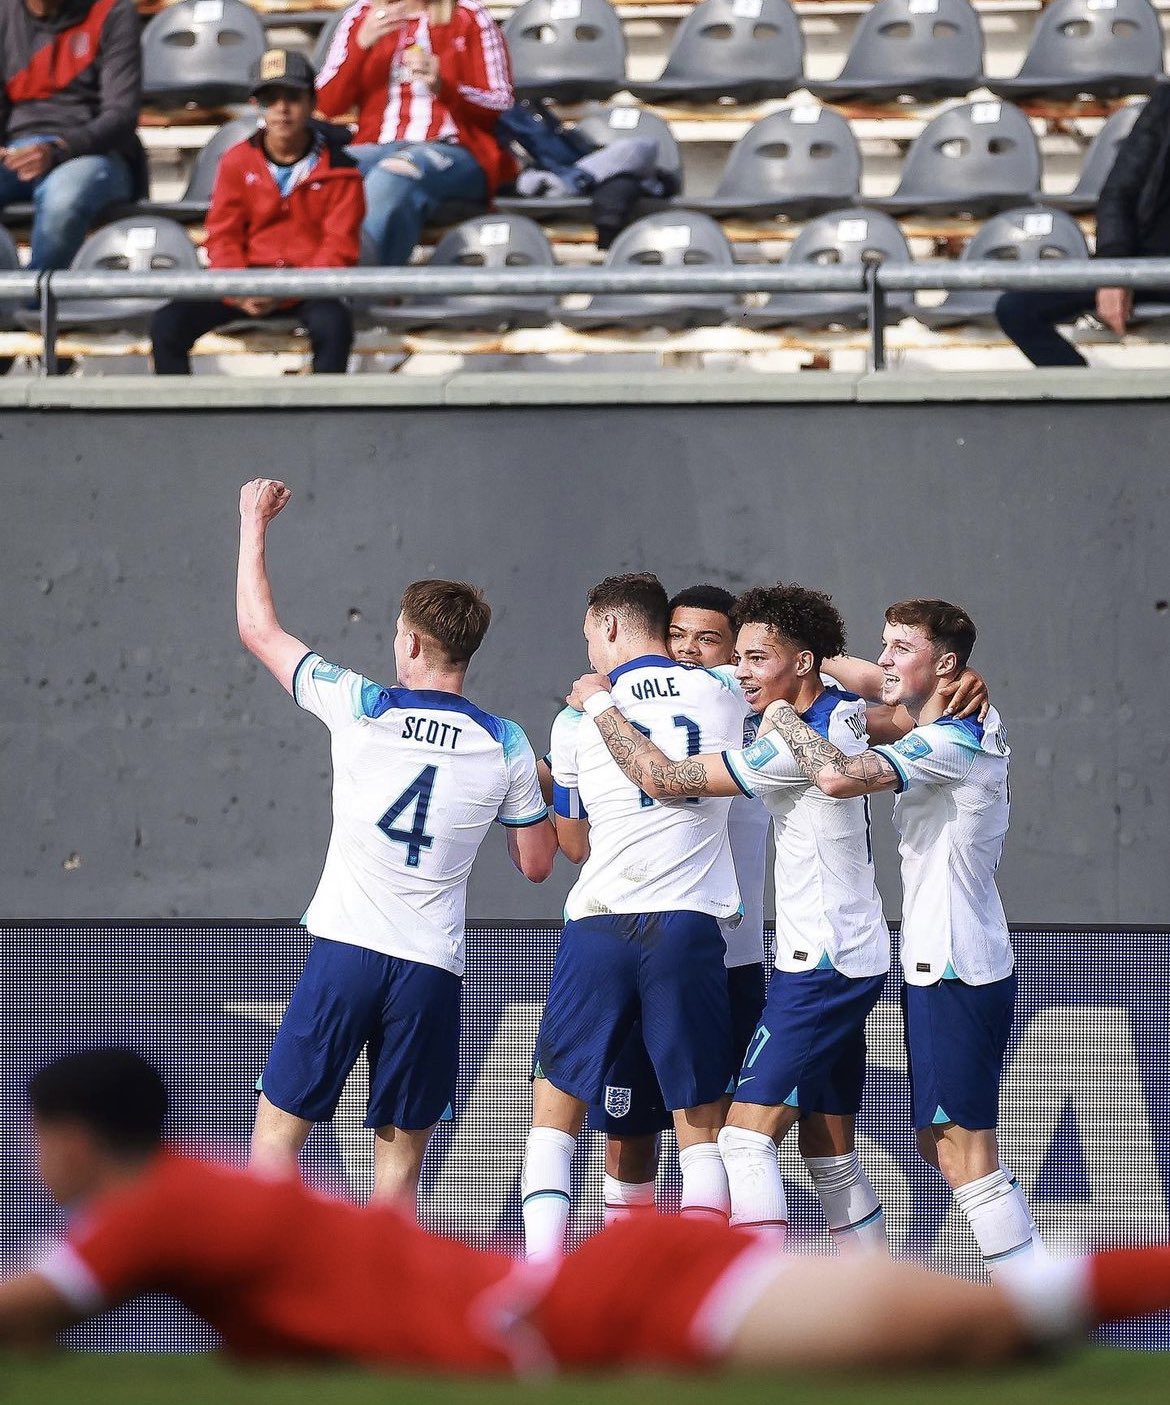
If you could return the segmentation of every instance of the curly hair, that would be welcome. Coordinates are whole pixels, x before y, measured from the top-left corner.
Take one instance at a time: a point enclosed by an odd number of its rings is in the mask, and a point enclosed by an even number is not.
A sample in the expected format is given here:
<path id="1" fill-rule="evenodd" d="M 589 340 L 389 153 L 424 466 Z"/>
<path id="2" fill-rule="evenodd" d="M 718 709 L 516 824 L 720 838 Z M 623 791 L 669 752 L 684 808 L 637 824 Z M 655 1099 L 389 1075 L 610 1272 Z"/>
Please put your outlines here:
<path id="1" fill-rule="evenodd" d="M 846 637 L 844 623 L 829 595 L 793 584 L 755 587 L 746 591 L 736 600 L 731 617 L 733 626 L 737 631 L 747 624 L 763 624 L 776 634 L 810 651 L 818 669 L 824 659 L 838 656 L 846 651 Z"/>

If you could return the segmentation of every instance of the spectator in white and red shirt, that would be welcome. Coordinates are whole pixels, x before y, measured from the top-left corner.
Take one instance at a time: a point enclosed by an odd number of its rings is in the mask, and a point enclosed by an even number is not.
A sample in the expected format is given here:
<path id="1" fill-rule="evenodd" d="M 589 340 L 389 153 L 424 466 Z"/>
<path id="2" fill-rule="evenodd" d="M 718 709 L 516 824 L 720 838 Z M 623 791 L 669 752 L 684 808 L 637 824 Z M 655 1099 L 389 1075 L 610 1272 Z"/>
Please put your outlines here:
<path id="1" fill-rule="evenodd" d="M 362 233 L 385 265 L 407 264 L 426 220 L 446 201 L 486 203 L 501 183 L 515 176 L 514 163 L 496 142 L 495 129 L 499 115 L 514 104 L 510 65 L 503 34 L 479 0 L 359 0 L 342 17 L 317 80 L 317 107 L 324 116 L 338 119 L 357 110 L 356 142 L 351 148 L 365 179 L 367 214 Z"/>

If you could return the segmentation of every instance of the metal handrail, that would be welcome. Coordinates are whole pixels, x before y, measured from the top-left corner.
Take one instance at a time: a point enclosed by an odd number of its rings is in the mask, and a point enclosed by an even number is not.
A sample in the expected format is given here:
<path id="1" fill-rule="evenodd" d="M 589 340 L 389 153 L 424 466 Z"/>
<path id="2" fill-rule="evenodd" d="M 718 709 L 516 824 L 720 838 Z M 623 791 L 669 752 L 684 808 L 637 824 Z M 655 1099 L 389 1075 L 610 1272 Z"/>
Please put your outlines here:
<path id="1" fill-rule="evenodd" d="M 868 301 L 872 364 L 876 370 L 885 366 L 884 328 L 886 296 L 892 292 L 977 289 L 1074 289 L 1120 286 L 1141 290 L 1170 290 L 1170 259 L 1060 259 L 1019 264 L 1001 260 L 939 261 L 904 264 L 820 265 L 742 264 L 732 267 L 705 265 L 674 267 L 524 267 L 496 269 L 457 266 L 397 268 L 94 271 L 0 272 L 0 301 L 21 299 L 39 305 L 46 374 L 55 375 L 58 303 L 80 298 L 209 299 L 260 296 L 279 298 L 348 297 L 375 303 L 379 298 L 472 296 L 563 296 L 573 294 L 780 294 L 796 292 L 864 293 Z"/>

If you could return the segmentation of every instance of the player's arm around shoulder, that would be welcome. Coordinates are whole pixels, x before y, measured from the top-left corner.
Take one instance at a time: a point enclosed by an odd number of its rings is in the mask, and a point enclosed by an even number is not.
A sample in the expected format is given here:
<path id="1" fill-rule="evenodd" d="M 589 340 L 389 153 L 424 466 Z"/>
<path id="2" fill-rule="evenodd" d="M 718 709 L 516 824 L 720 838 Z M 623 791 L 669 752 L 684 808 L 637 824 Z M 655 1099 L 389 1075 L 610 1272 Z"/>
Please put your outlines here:
<path id="1" fill-rule="evenodd" d="M 54 1283 L 41 1273 L 29 1271 L 0 1282 L 0 1345 L 21 1347 L 48 1345 L 54 1334 L 80 1320 L 82 1314 L 71 1304 Z"/>
<path id="2" fill-rule="evenodd" d="M 679 802 L 701 797 L 734 797 L 742 791 L 723 760 L 722 752 L 674 760 L 661 751 L 650 738 L 628 719 L 606 687 L 606 681 L 594 673 L 577 680 L 572 693 L 581 700 L 587 715 L 591 717 L 612 758 L 630 781 L 652 799 L 665 803 Z"/>
<path id="3" fill-rule="evenodd" d="M 267 530 L 273 519 L 284 509 L 291 497 L 291 491 L 283 482 L 259 478 L 243 485 L 240 494 L 240 539 L 236 593 L 237 621 L 240 637 L 244 645 L 277 679 L 291 695 L 297 666 L 310 651 L 303 642 L 283 629 L 276 614 L 265 558 Z"/>
<path id="4" fill-rule="evenodd" d="M 765 718 L 774 730 L 787 744 L 797 764 L 809 782 L 831 798 L 847 798 L 902 788 L 903 779 L 898 770 L 880 751 L 869 748 L 849 756 L 827 737 L 823 736 L 802 719 L 789 702 L 772 702 L 766 709 Z"/>

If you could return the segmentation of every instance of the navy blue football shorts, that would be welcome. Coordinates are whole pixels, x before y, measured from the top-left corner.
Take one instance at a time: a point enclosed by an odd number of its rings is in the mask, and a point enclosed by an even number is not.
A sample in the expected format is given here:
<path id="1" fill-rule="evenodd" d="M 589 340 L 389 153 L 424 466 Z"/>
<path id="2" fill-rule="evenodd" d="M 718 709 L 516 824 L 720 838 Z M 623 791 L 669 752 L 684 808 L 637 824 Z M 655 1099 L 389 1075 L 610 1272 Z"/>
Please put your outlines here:
<path id="1" fill-rule="evenodd" d="M 639 1018 L 606 1075 L 603 1103 L 589 1110 L 588 1126 L 594 1131 L 603 1131 L 610 1136 L 643 1136 L 654 1135 L 670 1127 L 672 1122 L 646 1049 Z M 731 1016 L 734 1067 L 739 1068 L 764 1006 L 767 982 L 763 962 L 727 968 L 726 975 Z"/>
<path id="2" fill-rule="evenodd" d="M 602 1103 L 607 1074 L 640 1018 L 644 1043 L 667 1110 L 693 1107 L 716 1101 L 724 1092 L 733 1065 L 730 1014 L 722 935 L 716 917 L 694 912 L 673 912 L 656 914 L 602 914 L 568 922 L 562 936 L 536 1044 L 533 1075 L 546 1077 L 555 1087 L 591 1105 Z"/>
<path id="3" fill-rule="evenodd" d="M 952 978 L 927 986 L 904 984 L 901 992 L 914 1124 L 915 1129 L 951 1123 L 972 1131 L 997 1127 L 1002 1070 L 1014 1014 L 1017 980 L 1014 970 L 1007 978 L 977 987 Z"/>
<path id="4" fill-rule="evenodd" d="M 327 1121 L 334 1115 L 344 1084 L 364 1048 L 371 1072 L 366 1127 L 392 1126 L 405 1130 L 422 1130 L 450 1115 L 457 1078 L 460 1029 L 461 977 L 440 968 L 325 939 L 315 938 L 274 1042 L 259 1086 L 273 1105 L 312 1122 Z"/>
<path id="5" fill-rule="evenodd" d="M 774 971 L 764 1011 L 750 1042 L 736 1086 L 734 1101 L 773 1107 L 787 1105 L 806 1112 L 845 1116 L 858 1113 L 864 1086 L 866 1063 L 865 1023 L 884 986 L 886 976 L 847 977 L 830 967 L 800 972 Z"/>

